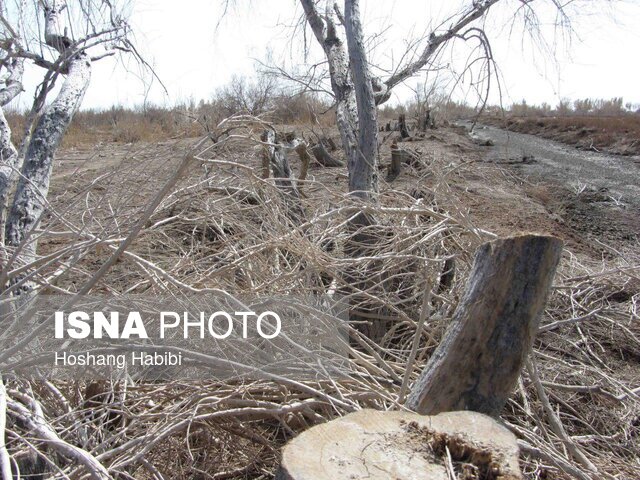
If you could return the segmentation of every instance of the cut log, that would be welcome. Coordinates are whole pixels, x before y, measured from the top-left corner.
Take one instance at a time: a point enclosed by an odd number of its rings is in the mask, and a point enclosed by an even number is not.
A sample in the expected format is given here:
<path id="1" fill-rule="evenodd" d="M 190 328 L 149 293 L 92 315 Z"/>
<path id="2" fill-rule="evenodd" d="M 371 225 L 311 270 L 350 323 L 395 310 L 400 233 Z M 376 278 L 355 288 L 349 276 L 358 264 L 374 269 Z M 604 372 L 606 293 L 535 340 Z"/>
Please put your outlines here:
<path id="1" fill-rule="evenodd" d="M 520 480 L 522 477 L 518 461 L 518 448 L 515 436 L 490 417 L 473 412 L 451 412 L 429 417 L 406 412 L 382 412 L 374 410 L 362 410 L 330 422 L 316 426 L 301 434 L 284 447 L 280 469 L 276 476 L 276 480 L 328 480 L 353 479 L 384 480 L 391 479 L 404 480 L 413 479 L 450 480 L 452 473 L 458 478 L 497 480 Z"/>
<path id="2" fill-rule="evenodd" d="M 321 143 L 317 143 L 311 147 L 311 152 L 314 156 L 318 163 L 326 167 L 343 167 L 344 163 L 337 159 L 332 156 Z"/>
<path id="3" fill-rule="evenodd" d="M 562 250 L 562 242 L 554 237 L 529 234 L 486 243 L 478 249 L 464 295 L 460 301 L 449 329 L 413 387 L 407 401 L 407 407 L 419 413 L 433 415 L 441 412 L 459 410 L 471 410 L 494 416 L 499 415 L 517 382 L 524 360 L 532 345 Z"/>

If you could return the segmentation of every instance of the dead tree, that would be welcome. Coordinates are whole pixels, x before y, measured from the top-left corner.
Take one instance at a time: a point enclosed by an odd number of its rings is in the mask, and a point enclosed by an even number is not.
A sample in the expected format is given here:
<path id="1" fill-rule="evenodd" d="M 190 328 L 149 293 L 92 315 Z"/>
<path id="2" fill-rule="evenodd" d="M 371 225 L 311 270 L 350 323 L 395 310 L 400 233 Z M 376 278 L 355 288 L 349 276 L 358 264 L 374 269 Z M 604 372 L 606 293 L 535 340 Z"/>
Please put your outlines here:
<path id="1" fill-rule="evenodd" d="M 494 416 L 499 414 L 516 384 L 526 356 L 531 349 L 562 250 L 562 242 L 553 236 L 523 235 L 487 243 L 478 248 L 465 292 L 454 314 L 451 325 L 414 386 L 407 400 L 407 407 L 419 413 L 431 415 L 446 411 L 471 410 Z"/>
<path id="2" fill-rule="evenodd" d="M 11 143 L 11 132 L 3 111 L 0 115 L 0 227 L 3 244 L 13 248 L 21 262 L 29 264 L 36 252 L 36 242 L 31 236 L 44 213 L 55 152 L 80 105 L 90 81 L 93 62 L 117 52 L 127 51 L 130 45 L 127 39 L 129 28 L 126 22 L 116 9 L 114 2 L 99 2 L 88 7 L 72 4 L 70 8 L 65 0 L 49 0 L 34 3 L 18 2 L 18 9 L 3 17 L 0 28 L 3 41 L 0 45 L 0 67 L 3 71 L 2 82 L 5 86 L 0 89 L 0 109 L 22 92 L 22 77 L 25 61 L 44 69 L 43 80 L 29 115 L 23 143 L 18 149 Z M 25 32 L 21 30 L 24 18 L 29 16 L 42 17 L 44 29 Z M 62 84 L 54 100 L 48 103 L 46 97 L 60 79 Z M 97 55 L 90 53 L 98 46 L 108 47 Z M 78 16 L 82 19 L 78 25 L 67 23 Z M 0 278 L 0 288 L 4 288 L 5 279 Z M 27 12 L 27 7 L 35 10 Z"/>
<path id="3" fill-rule="evenodd" d="M 373 105 L 381 105 L 390 99 L 393 89 L 425 69 L 438 69 L 445 68 L 437 54 L 446 46 L 456 41 L 467 42 L 476 42 L 483 62 L 473 62 L 483 66 L 482 78 L 489 80 L 494 73 L 491 51 L 487 36 L 478 24 L 491 8 L 503 0 L 469 0 L 463 8 L 446 22 L 439 25 L 421 39 L 415 40 L 416 54 L 402 54 L 398 57 L 412 59 L 401 65 L 381 66 L 380 71 L 393 71 L 386 79 L 374 76 L 366 58 L 364 33 L 359 18 L 358 1 L 344 0 L 344 15 L 336 3 L 324 0 L 300 0 L 307 22 L 326 57 L 332 93 L 335 101 L 337 123 L 342 140 L 342 146 L 348 161 L 350 192 L 362 199 L 374 198 L 377 190 L 377 149 L 371 140 L 374 136 L 376 112 L 371 103 L 373 96 Z M 490 82 L 484 80 L 481 89 L 485 96 Z M 557 4 L 560 16 L 565 18 L 566 14 L 561 5 Z M 535 5 L 526 7 L 535 18 Z M 347 38 L 348 54 L 345 50 L 343 38 Z M 309 77 L 300 81 L 309 85 Z"/>

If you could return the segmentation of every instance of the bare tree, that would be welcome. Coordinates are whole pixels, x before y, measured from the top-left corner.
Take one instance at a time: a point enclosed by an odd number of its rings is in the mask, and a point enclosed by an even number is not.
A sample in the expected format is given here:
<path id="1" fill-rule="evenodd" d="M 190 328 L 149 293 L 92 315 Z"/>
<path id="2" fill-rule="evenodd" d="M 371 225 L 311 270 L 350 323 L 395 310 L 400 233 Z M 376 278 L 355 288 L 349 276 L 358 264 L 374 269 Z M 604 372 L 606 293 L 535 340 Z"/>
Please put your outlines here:
<path id="1" fill-rule="evenodd" d="M 27 263 L 35 254 L 36 242 L 32 235 L 45 209 L 55 152 L 80 105 L 90 82 L 92 62 L 121 51 L 135 51 L 128 39 L 129 27 L 122 13 L 122 7 L 107 0 L 96 2 L 75 2 L 69 6 L 65 0 L 49 0 L 30 3 L 20 0 L 9 8 L 3 1 L 0 8 L 0 68 L 2 72 L 0 95 L 0 233 L 3 245 L 13 248 L 13 254 L 4 265 L 19 259 Z M 21 145 L 17 147 L 12 142 L 10 128 L 2 109 L 23 91 L 22 78 L 26 63 L 45 69 L 30 112 Z M 45 25 L 34 33 L 22 31 L 26 20 L 36 25 Z M 55 98 L 48 104 L 48 99 L 57 81 L 62 82 Z"/>
<path id="2" fill-rule="evenodd" d="M 446 64 L 441 55 L 444 49 L 455 41 L 474 42 L 473 53 L 463 70 L 467 72 L 479 66 L 483 73 L 474 85 L 481 99 L 481 106 L 486 102 L 495 68 L 489 40 L 481 23 L 495 4 L 501 3 L 507 6 L 507 0 L 472 0 L 457 13 L 451 16 L 424 36 L 408 43 L 407 51 L 400 55 L 402 60 L 399 65 L 385 66 L 373 65 L 367 59 L 366 36 L 361 24 L 358 1 L 345 0 L 343 14 L 337 2 L 326 0 L 300 0 L 306 21 L 324 52 L 328 66 L 331 87 L 336 109 L 337 123 L 346 155 L 349 160 L 349 189 L 352 194 L 363 199 L 374 198 L 377 190 L 377 147 L 374 128 L 376 113 L 375 106 L 381 105 L 390 99 L 393 89 L 423 71 L 444 69 Z M 535 31 L 537 27 L 536 6 L 545 2 L 515 2 L 515 13 L 522 16 L 526 28 Z M 567 5 L 554 0 L 548 0 L 558 11 L 558 23 L 564 25 L 568 23 Z M 375 75 L 377 71 L 390 72 L 385 79 Z M 540 41 L 540 32 L 535 32 L 536 38 Z"/>

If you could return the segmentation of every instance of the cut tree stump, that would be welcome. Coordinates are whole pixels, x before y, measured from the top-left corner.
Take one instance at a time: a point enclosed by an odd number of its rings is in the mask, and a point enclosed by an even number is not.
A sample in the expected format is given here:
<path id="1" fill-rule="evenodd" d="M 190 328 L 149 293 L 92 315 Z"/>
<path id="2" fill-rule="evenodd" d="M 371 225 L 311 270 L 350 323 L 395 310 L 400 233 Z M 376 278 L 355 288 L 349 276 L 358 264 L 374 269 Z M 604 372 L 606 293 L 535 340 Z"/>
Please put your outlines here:
<path id="1" fill-rule="evenodd" d="M 299 141 L 294 149 L 298 155 L 301 162 L 301 166 L 297 184 L 298 191 L 301 192 L 306 179 L 311 158 L 308 152 L 306 143 Z"/>
<path id="2" fill-rule="evenodd" d="M 405 114 L 400 114 L 398 120 L 398 125 L 400 133 L 402 139 L 405 139 L 410 137 L 409 131 L 406 122 L 406 118 Z"/>
<path id="3" fill-rule="evenodd" d="M 392 181 L 397 178 L 400 174 L 402 169 L 402 164 L 404 156 L 402 154 L 402 150 L 398 149 L 395 143 L 391 147 L 391 161 L 388 167 L 387 175 L 386 179 L 388 182 Z"/>
<path id="4" fill-rule="evenodd" d="M 337 146 L 333 138 L 329 137 L 321 137 L 319 143 L 320 143 L 330 152 L 336 151 L 337 150 Z"/>
<path id="5" fill-rule="evenodd" d="M 284 199 L 287 206 L 287 212 L 290 218 L 296 223 L 301 223 L 305 215 L 300 200 L 300 193 L 297 186 L 292 178 L 292 174 L 283 145 L 279 141 L 280 139 L 274 130 L 268 129 L 263 132 L 261 139 L 265 144 L 263 147 L 263 155 L 262 164 L 264 169 L 270 166 L 277 187 L 284 195 Z"/>
<path id="6" fill-rule="evenodd" d="M 359 479 L 376 480 L 407 480 L 412 479 L 451 480 L 451 468 L 457 479 L 508 480 L 520 480 L 522 477 L 518 461 L 518 449 L 515 436 L 490 417 L 474 412 L 450 412 L 430 417 L 407 412 L 382 412 L 374 410 L 362 410 L 324 424 L 318 425 L 302 433 L 284 447 L 281 466 L 276 476 L 276 480 L 355 480 Z"/>
<path id="7" fill-rule="evenodd" d="M 413 387 L 407 401 L 407 407 L 419 413 L 431 415 L 446 411 L 471 410 L 493 416 L 498 416 L 515 386 L 525 359 L 532 345 L 562 251 L 562 241 L 554 237 L 529 234 L 484 243 L 476 253 L 473 267 L 467 282 L 466 291 L 460 301 L 447 332 Z"/>

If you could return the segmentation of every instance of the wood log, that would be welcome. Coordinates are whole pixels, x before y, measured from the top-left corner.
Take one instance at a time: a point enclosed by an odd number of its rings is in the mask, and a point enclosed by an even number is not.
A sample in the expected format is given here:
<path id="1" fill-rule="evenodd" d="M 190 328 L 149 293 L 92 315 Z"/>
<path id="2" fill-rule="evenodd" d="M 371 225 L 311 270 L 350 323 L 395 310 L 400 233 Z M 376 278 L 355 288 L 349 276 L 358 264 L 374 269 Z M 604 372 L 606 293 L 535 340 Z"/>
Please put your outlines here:
<path id="1" fill-rule="evenodd" d="M 284 447 L 281 464 L 276 476 L 276 480 L 327 480 L 354 479 L 385 480 L 390 479 L 405 480 L 412 479 L 449 480 L 455 478 L 498 480 L 522 480 L 521 470 L 519 466 L 517 441 L 514 435 L 490 417 L 473 412 L 450 412 L 431 417 L 405 412 L 362 410 L 330 422 L 315 426 L 292 440 Z"/>
<path id="2" fill-rule="evenodd" d="M 485 243 L 478 249 L 465 292 L 454 314 L 452 322 L 443 339 L 413 387 L 407 401 L 407 407 L 419 413 L 428 414 L 457 410 L 471 410 L 494 416 L 498 416 L 515 386 L 525 359 L 532 345 L 562 251 L 562 242 L 554 237 L 528 234 Z"/>
<path id="3" fill-rule="evenodd" d="M 333 157 L 326 149 L 322 143 L 318 143 L 311 147 L 311 152 L 319 164 L 326 167 L 343 167 L 345 163 Z"/>

